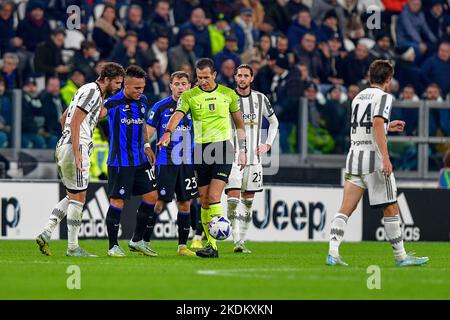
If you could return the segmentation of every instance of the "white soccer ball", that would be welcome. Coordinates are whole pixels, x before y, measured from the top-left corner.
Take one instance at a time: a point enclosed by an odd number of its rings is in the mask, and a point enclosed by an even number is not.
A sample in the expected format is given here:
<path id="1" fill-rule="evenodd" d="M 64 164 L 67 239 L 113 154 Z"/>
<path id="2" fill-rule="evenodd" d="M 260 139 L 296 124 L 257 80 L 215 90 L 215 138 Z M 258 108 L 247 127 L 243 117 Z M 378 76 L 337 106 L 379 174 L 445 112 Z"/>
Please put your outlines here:
<path id="1" fill-rule="evenodd" d="M 208 229 L 211 236 L 216 239 L 219 240 L 224 240 L 228 238 L 230 236 L 231 232 L 231 223 L 226 217 L 222 216 L 217 216 L 212 219 L 208 225 Z"/>

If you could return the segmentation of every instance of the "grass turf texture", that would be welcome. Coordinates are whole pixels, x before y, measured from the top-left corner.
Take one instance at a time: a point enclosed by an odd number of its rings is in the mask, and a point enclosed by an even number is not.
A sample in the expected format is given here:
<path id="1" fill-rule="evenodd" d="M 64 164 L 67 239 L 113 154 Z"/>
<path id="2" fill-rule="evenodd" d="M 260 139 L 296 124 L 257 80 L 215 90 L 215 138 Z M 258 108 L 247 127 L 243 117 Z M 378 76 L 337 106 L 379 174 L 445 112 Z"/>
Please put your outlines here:
<path id="1" fill-rule="evenodd" d="M 107 241 L 101 240 L 80 241 L 81 246 L 91 253 L 98 254 L 98 258 L 65 257 L 66 241 L 51 241 L 50 246 L 53 256 L 49 257 L 42 255 L 34 241 L 22 241 L 2 240 L 0 244 L 0 299 L 210 299 L 420 299 L 450 299 L 450 266 L 449 243 L 406 243 L 407 250 L 417 252 L 418 256 L 429 256 L 431 260 L 426 266 L 399 268 L 394 266 L 391 248 L 387 243 L 364 242 L 360 243 L 343 243 L 341 253 L 350 267 L 329 267 L 324 264 L 328 243 L 303 243 L 281 242 L 261 243 L 249 242 L 248 247 L 254 252 L 250 254 L 237 254 L 232 252 L 232 242 L 219 243 L 219 259 L 209 259 L 176 256 L 177 243 L 173 241 L 154 241 L 151 247 L 159 253 L 159 257 L 145 257 L 128 251 L 126 240 L 119 243 L 128 255 L 124 258 L 106 257 Z M 69 275 L 66 269 L 71 265 L 78 265 L 81 271 L 81 290 L 68 290 L 66 284 Z M 381 290 L 369 290 L 366 285 L 369 275 L 366 268 L 371 265 L 378 265 L 381 270 Z"/>

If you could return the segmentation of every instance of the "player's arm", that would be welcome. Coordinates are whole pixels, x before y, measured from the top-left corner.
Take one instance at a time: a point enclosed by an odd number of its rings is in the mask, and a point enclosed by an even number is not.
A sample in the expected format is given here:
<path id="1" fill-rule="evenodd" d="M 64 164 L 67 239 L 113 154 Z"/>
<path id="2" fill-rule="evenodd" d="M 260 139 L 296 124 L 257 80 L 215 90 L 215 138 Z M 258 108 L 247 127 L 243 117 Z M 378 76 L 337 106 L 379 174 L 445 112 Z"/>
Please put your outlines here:
<path id="1" fill-rule="evenodd" d="M 385 132 L 385 119 L 379 116 L 375 116 L 373 120 L 373 126 L 374 132 L 373 134 L 376 145 L 377 145 L 382 157 L 383 173 L 388 177 L 392 172 L 392 164 L 391 164 L 388 152 L 387 143 Z"/>
<path id="2" fill-rule="evenodd" d="M 80 171 L 84 171 L 87 169 L 82 168 L 82 157 L 79 148 L 80 127 L 88 112 L 84 109 L 83 109 L 79 107 L 75 108 L 74 114 L 71 121 L 71 138 L 74 156 L 76 166 Z"/>
<path id="3" fill-rule="evenodd" d="M 243 170 L 247 162 L 247 157 L 246 153 L 247 153 L 246 139 L 245 126 L 241 111 L 237 111 L 231 113 L 233 121 L 235 125 L 237 133 L 239 150 L 238 165 L 240 166 L 240 170 Z"/>
<path id="4" fill-rule="evenodd" d="M 268 135 L 265 143 L 258 146 L 256 151 L 258 156 L 267 153 L 271 148 L 278 132 L 279 122 L 270 103 L 266 97 L 265 96 L 264 101 L 265 106 L 263 109 L 263 113 L 264 117 L 269 121 Z"/>
<path id="5" fill-rule="evenodd" d="M 149 160 L 151 165 L 154 165 L 156 161 L 156 158 L 150 144 L 151 139 L 156 131 L 156 128 L 148 124 L 146 124 L 143 129 L 144 137 L 144 151 L 146 154 Z"/>
<path id="6" fill-rule="evenodd" d="M 61 126 L 61 130 L 64 131 L 64 126 L 67 116 L 67 115 L 69 108 L 67 108 L 64 112 L 62 116 L 61 117 L 60 122 Z"/>
<path id="7" fill-rule="evenodd" d="M 166 127 L 165 131 L 160 140 L 157 144 L 157 146 L 162 146 L 160 145 L 166 146 L 170 143 L 171 139 L 171 135 L 175 129 L 178 124 L 188 112 L 190 109 L 188 91 L 187 91 L 182 94 L 177 103 L 177 109 L 171 117 Z"/>
<path id="8" fill-rule="evenodd" d="M 99 119 L 103 119 L 107 116 L 108 112 L 108 109 L 103 105 L 101 108 L 99 116 Z"/>

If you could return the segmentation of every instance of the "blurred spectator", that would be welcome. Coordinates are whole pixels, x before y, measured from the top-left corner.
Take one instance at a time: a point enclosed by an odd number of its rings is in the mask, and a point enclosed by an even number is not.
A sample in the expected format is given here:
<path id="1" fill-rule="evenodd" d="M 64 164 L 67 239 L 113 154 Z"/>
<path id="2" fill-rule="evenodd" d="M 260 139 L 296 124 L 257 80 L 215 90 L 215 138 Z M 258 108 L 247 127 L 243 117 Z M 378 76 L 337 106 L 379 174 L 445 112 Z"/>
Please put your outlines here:
<path id="1" fill-rule="evenodd" d="M 378 59 L 389 60 L 390 62 L 394 62 L 395 57 L 394 53 L 391 49 L 391 40 L 388 34 L 384 33 L 385 32 L 381 32 L 376 35 L 375 41 L 376 39 L 376 43 L 374 47 L 370 50 L 370 54 L 375 58 Z"/>
<path id="2" fill-rule="evenodd" d="M 45 6 L 42 2 L 33 2 L 29 4 L 29 11 L 27 15 L 23 20 L 19 22 L 17 29 L 17 37 L 21 39 L 22 43 L 29 52 L 35 52 L 36 48 L 39 43 L 44 42 L 48 40 L 51 34 L 51 29 L 44 12 Z"/>
<path id="3" fill-rule="evenodd" d="M 60 80 L 56 77 L 52 77 L 48 79 L 45 91 L 41 93 L 40 97 L 42 104 L 42 114 L 45 119 L 45 131 L 49 134 L 46 138 L 47 147 L 52 148 L 59 138 L 61 134 L 61 127 L 60 120 L 64 111 L 67 107 L 62 98 L 60 94 Z"/>
<path id="4" fill-rule="evenodd" d="M 15 6 L 14 1 L 5 1 L 0 4 L 0 57 L 6 52 L 11 51 L 14 47 L 18 47 L 12 43 L 18 40 L 15 37 L 14 20 L 13 13 L 14 15 Z M 22 45 L 21 40 L 18 44 Z"/>
<path id="5" fill-rule="evenodd" d="M 179 71 L 183 71 L 189 74 L 190 76 L 190 80 L 191 82 L 195 81 L 194 76 L 194 70 L 191 64 L 187 63 L 183 63 L 179 68 Z"/>
<path id="6" fill-rule="evenodd" d="M 96 20 L 94 29 L 93 30 L 92 38 L 95 42 L 100 53 L 100 57 L 103 59 L 108 57 L 116 44 L 120 41 L 121 38 L 125 37 L 126 33 L 125 29 L 121 24 L 116 18 L 116 11 L 114 6 L 107 4 L 106 3 L 103 12 L 100 18 Z"/>
<path id="7" fill-rule="evenodd" d="M 291 15 L 287 5 L 289 1 L 283 0 L 277 0 L 266 3 L 265 8 L 265 14 L 263 22 L 259 27 L 262 32 L 269 34 L 275 31 L 278 31 L 287 34 L 291 21 Z"/>
<path id="8" fill-rule="evenodd" d="M 421 78 L 421 69 L 415 63 L 415 50 L 411 47 L 409 48 L 399 48 L 396 50 L 399 55 L 396 61 L 395 68 L 395 75 L 400 84 L 400 88 L 403 88 L 405 85 L 410 84 L 414 87 L 415 91 L 421 93 L 424 89 Z"/>
<path id="9" fill-rule="evenodd" d="M 10 96 L 6 92 L 5 81 L 0 75 L 0 148 L 7 148 L 10 144 L 10 138 L 12 123 L 12 102 Z"/>
<path id="10" fill-rule="evenodd" d="M 389 11 L 397 14 L 401 12 L 408 1 L 409 0 L 382 0 L 384 6 L 386 11 Z"/>
<path id="11" fill-rule="evenodd" d="M 292 18 L 295 19 L 295 18 L 300 11 L 305 10 L 309 10 L 309 7 L 302 3 L 302 0 L 290 0 L 288 4 L 288 8 L 289 12 L 290 13 Z"/>
<path id="12" fill-rule="evenodd" d="M 328 11 L 325 16 L 322 24 L 319 28 L 319 42 L 325 42 L 336 36 L 336 35 L 341 36 L 340 33 L 338 22 L 338 18 L 336 12 L 333 10 Z"/>
<path id="13" fill-rule="evenodd" d="M 265 34 L 264 34 L 260 36 L 260 37 L 258 45 L 253 48 L 253 49 L 243 53 L 241 56 L 241 62 L 244 63 L 249 63 L 252 61 L 259 61 L 261 67 L 267 64 L 267 56 L 271 47 L 271 39 L 269 35 Z"/>
<path id="14" fill-rule="evenodd" d="M 296 61 L 295 55 L 291 49 L 289 49 L 288 37 L 281 33 L 277 35 L 275 48 L 271 48 L 271 54 L 275 55 L 276 57 L 287 58 L 290 66 L 294 65 Z"/>
<path id="15" fill-rule="evenodd" d="M 272 93 L 272 102 L 278 118 L 280 119 L 280 147 L 283 153 L 293 153 L 297 152 L 297 126 L 299 119 L 299 92 L 303 91 L 302 83 L 298 69 L 289 70 L 289 63 L 287 57 L 278 57 L 272 66 L 273 74 L 270 89 Z"/>
<path id="16" fill-rule="evenodd" d="M 169 39 L 168 35 L 164 34 L 159 34 L 151 46 L 145 53 L 147 60 L 150 61 L 157 59 L 161 65 L 161 71 L 164 75 L 168 70 L 168 55 L 169 43 Z"/>
<path id="17" fill-rule="evenodd" d="M 417 135 L 418 125 L 418 118 L 419 116 L 418 109 L 400 108 L 394 108 L 392 111 L 392 119 L 398 118 L 406 122 L 405 131 L 406 135 L 409 136 Z M 399 98 L 400 101 L 411 102 L 416 102 L 420 100 L 416 93 L 413 85 L 408 84 L 404 86 Z"/>
<path id="18" fill-rule="evenodd" d="M 3 57 L 3 63 L 1 71 L 1 74 L 5 82 L 6 90 L 11 90 L 19 88 L 20 89 L 22 85 L 22 79 L 21 74 L 18 69 L 19 60 L 16 54 L 12 53 L 6 53 Z"/>
<path id="19" fill-rule="evenodd" d="M 349 125 L 349 121 L 350 109 L 348 109 L 344 103 L 347 99 L 346 95 L 342 91 L 341 86 L 332 86 L 329 90 L 326 99 L 327 99 L 322 111 L 324 119 L 327 124 L 327 128 L 328 132 L 332 135 L 335 141 L 335 146 L 334 153 L 343 154 L 346 150 L 346 139 L 348 135 Z"/>
<path id="20" fill-rule="evenodd" d="M 208 0 L 173 0 L 173 5 L 175 24 L 177 25 L 181 25 L 188 21 L 188 20 L 191 15 L 192 11 L 196 8 L 200 7 L 208 11 L 208 14 L 210 14 L 212 3 L 213 5 L 214 1 Z"/>
<path id="21" fill-rule="evenodd" d="M 425 16 L 427 24 L 433 35 L 435 35 L 438 39 L 442 39 L 448 34 L 447 29 L 449 25 L 448 12 L 448 5 L 445 0 L 431 0 L 431 7 L 425 11 Z"/>
<path id="22" fill-rule="evenodd" d="M 240 14 L 236 17 L 234 21 L 231 25 L 231 28 L 234 32 L 237 38 L 238 50 L 239 53 L 242 53 L 251 49 L 257 41 L 259 37 L 259 31 L 255 27 L 253 23 L 253 9 L 244 7 L 240 10 Z"/>
<path id="23" fill-rule="evenodd" d="M 62 50 L 64 46 L 65 34 L 64 30 L 58 29 L 53 31 L 49 40 L 46 42 L 39 44 L 36 50 L 34 61 L 34 64 L 36 73 L 43 74 L 47 78 L 57 75 L 57 76 L 62 77 L 67 74 L 70 70 L 70 68 L 64 64 L 62 57 Z"/>
<path id="24" fill-rule="evenodd" d="M 220 69 L 220 73 L 216 78 L 216 82 L 232 89 L 236 88 L 235 87 L 234 75 L 235 71 L 236 65 L 233 59 L 225 59 L 221 65 Z"/>
<path id="25" fill-rule="evenodd" d="M 238 44 L 237 39 L 233 34 L 229 34 L 231 35 L 226 36 L 225 40 L 226 40 L 224 49 L 220 52 L 214 57 L 215 65 L 216 70 L 221 70 L 221 68 L 222 64 L 225 60 L 230 59 L 234 61 L 235 66 L 240 66 L 241 62 L 240 56 L 236 53 L 238 48 Z"/>
<path id="26" fill-rule="evenodd" d="M 440 170 L 439 175 L 439 188 L 441 188 L 450 189 L 450 149 L 448 149 L 443 158 L 443 168 Z"/>
<path id="27" fill-rule="evenodd" d="M 81 49 L 76 52 L 70 63 L 72 69 L 76 68 L 82 71 L 86 76 L 86 81 L 91 82 L 96 80 L 97 76 L 95 69 L 96 62 L 99 58 L 99 54 L 96 48 L 95 42 L 90 40 L 84 40 L 81 44 Z"/>
<path id="28" fill-rule="evenodd" d="M 320 54 L 316 49 L 317 39 L 316 34 L 307 32 L 303 37 L 301 41 L 300 45 L 293 49 L 298 61 L 308 66 L 310 76 L 313 78 L 316 83 L 320 83 L 320 79 L 323 79 L 325 75 L 324 68 L 322 64 L 322 60 Z"/>
<path id="29" fill-rule="evenodd" d="M 342 103 L 341 105 L 350 115 L 351 109 L 352 101 L 360 91 L 360 90 L 359 86 L 355 84 L 352 84 L 348 86 L 347 91 L 347 100 Z M 346 123 L 349 123 L 349 119 L 348 120 L 347 118 Z"/>
<path id="30" fill-rule="evenodd" d="M 196 40 L 195 36 L 193 32 L 187 29 L 181 36 L 180 41 L 180 45 L 170 48 L 168 52 L 169 74 L 179 70 L 180 66 L 185 63 L 190 64 L 193 70 L 194 70 L 197 57 L 193 50 L 195 46 L 195 42 Z"/>
<path id="31" fill-rule="evenodd" d="M 346 18 L 344 13 L 344 9 L 340 6 L 336 0 L 313 0 L 311 8 L 311 15 L 314 21 L 319 24 L 324 20 L 324 16 L 331 10 L 335 11 L 338 17 L 339 24 L 339 28 L 343 34 L 345 34 L 346 28 L 345 23 L 346 25 Z"/>
<path id="32" fill-rule="evenodd" d="M 150 32 L 149 26 L 143 19 L 143 11 L 141 7 L 137 5 L 131 5 L 128 9 L 128 13 L 126 21 L 124 27 L 127 32 L 134 31 L 137 35 L 139 43 L 139 47 L 144 51 L 148 49 L 152 40 L 152 37 Z"/>
<path id="33" fill-rule="evenodd" d="M 424 95 L 425 100 L 427 101 L 434 102 L 443 102 L 443 100 L 441 96 L 441 91 L 440 87 L 436 84 L 432 83 L 428 85 Z M 432 136 L 436 136 L 438 132 L 438 128 L 440 121 L 440 111 L 439 109 L 435 109 L 431 108 L 429 112 L 429 135 Z"/>
<path id="34" fill-rule="evenodd" d="M 120 64 L 125 68 L 131 65 L 138 65 L 144 68 L 148 67 L 148 63 L 145 57 L 138 45 L 138 38 L 137 34 L 133 31 L 129 31 L 126 35 L 122 42 L 117 44 L 114 49 L 110 56 L 110 60 L 116 62 Z"/>
<path id="35" fill-rule="evenodd" d="M 230 26 L 226 20 L 225 20 L 221 14 L 219 18 L 214 24 L 209 24 L 207 28 L 208 28 L 210 37 L 211 47 L 211 54 L 214 58 L 220 51 L 222 51 L 225 46 L 225 36 L 229 36 L 233 33 Z"/>
<path id="36" fill-rule="evenodd" d="M 179 32 L 181 34 L 188 30 L 193 31 L 195 38 L 195 43 L 194 52 L 197 57 L 211 57 L 211 47 L 210 36 L 209 31 L 207 27 L 207 22 L 205 12 L 202 8 L 196 8 L 191 12 L 190 20 L 181 26 Z"/>
<path id="37" fill-rule="evenodd" d="M 150 23 L 150 35 L 153 41 L 157 39 L 158 35 L 164 34 L 168 36 L 169 42 L 172 46 L 175 41 L 172 29 L 172 25 L 170 23 L 170 2 L 163 0 L 161 0 L 156 3 L 153 15 L 152 15 Z"/>
<path id="38" fill-rule="evenodd" d="M 359 43 L 356 47 L 354 51 L 350 52 L 344 60 L 343 77 L 345 85 L 349 85 L 354 83 L 358 83 L 360 80 L 364 79 L 367 74 L 370 64 L 372 60 L 369 55 L 369 51 L 367 46 L 365 44 Z"/>
<path id="39" fill-rule="evenodd" d="M 450 71 L 450 42 L 442 42 L 439 47 L 437 54 L 427 59 L 422 66 L 422 75 L 424 80 L 426 84 L 433 83 L 438 84 L 444 94 L 450 90 L 450 83 L 449 79 Z"/>
<path id="40" fill-rule="evenodd" d="M 345 36 L 344 37 L 350 39 L 351 43 L 346 44 L 346 49 L 350 51 L 351 50 L 353 50 L 352 43 L 355 47 L 359 40 L 365 37 L 365 34 L 364 25 L 360 17 L 355 15 L 352 15 L 347 19 Z"/>
<path id="41" fill-rule="evenodd" d="M 86 79 L 84 74 L 81 70 L 75 69 L 72 72 L 71 76 L 66 83 L 66 84 L 60 91 L 61 95 L 66 106 L 69 106 L 72 99 L 78 89 L 86 83 Z"/>
<path id="42" fill-rule="evenodd" d="M 43 123 L 36 121 L 35 116 L 38 110 L 42 108 L 42 104 L 38 96 L 38 91 L 36 82 L 33 78 L 29 78 L 25 80 L 23 88 L 22 105 L 22 148 L 37 148 L 41 149 L 46 147 L 45 138 L 41 135 L 43 128 Z"/>
<path id="43" fill-rule="evenodd" d="M 255 28 L 259 29 L 264 20 L 265 12 L 264 6 L 262 5 L 260 0 L 242 0 L 242 4 L 246 7 L 252 9 L 253 13 L 252 20 L 253 18 L 253 24 Z"/>
<path id="44" fill-rule="evenodd" d="M 146 80 L 145 94 L 149 101 L 151 106 L 152 105 L 163 98 L 167 96 L 167 88 L 163 80 L 163 75 L 161 71 L 161 65 L 159 61 L 155 59 L 150 62 L 147 72 L 148 72 L 148 77 Z"/>
<path id="45" fill-rule="evenodd" d="M 309 10 L 303 10 L 298 13 L 297 18 L 293 22 L 289 28 L 287 33 L 289 45 L 289 48 L 294 48 L 299 45 L 303 37 L 306 33 L 311 33 L 315 35 L 317 40 L 321 34 L 318 27 L 312 19 Z"/>
<path id="46" fill-rule="evenodd" d="M 342 45 L 340 40 L 339 35 L 335 34 L 332 38 L 327 41 L 327 43 L 322 43 L 319 45 L 322 63 L 324 70 L 324 75 L 322 80 L 326 83 L 330 83 L 334 85 L 343 85 L 344 83 L 343 77 L 344 57 L 344 53 L 341 49 Z"/>
<path id="47" fill-rule="evenodd" d="M 274 76 L 273 68 L 275 63 L 278 56 L 273 50 L 270 50 L 267 56 L 267 62 L 265 66 L 261 67 L 258 73 L 255 77 L 253 84 L 253 88 L 258 91 L 264 94 L 271 100 L 272 95 L 271 86 L 272 80 Z"/>
<path id="48" fill-rule="evenodd" d="M 425 55 L 428 52 L 432 52 L 434 44 L 437 42 L 437 38 L 432 32 L 427 24 L 424 13 L 421 10 L 422 7 L 421 0 L 409 0 L 408 4 L 404 8 L 399 17 L 397 23 L 397 47 L 413 47 L 416 54 L 416 61 L 421 61 L 421 57 Z"/>

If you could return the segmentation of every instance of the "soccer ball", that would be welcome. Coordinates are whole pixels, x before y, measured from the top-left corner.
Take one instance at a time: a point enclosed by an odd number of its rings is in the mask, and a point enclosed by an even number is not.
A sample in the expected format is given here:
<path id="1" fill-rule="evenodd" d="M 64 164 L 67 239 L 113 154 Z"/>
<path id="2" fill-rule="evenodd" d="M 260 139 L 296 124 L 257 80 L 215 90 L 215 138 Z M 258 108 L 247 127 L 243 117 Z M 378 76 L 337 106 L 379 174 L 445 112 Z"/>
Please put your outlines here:
<path id="1" fill-rule="evenodd" d="M 226 217 L 222 216 L 217 216 L 212 219 L 208 225 L 208 229 L 211 236 L 216 239 L 219 240 L 224 240 L 228 238 L 230 236 L 231 232 L 231 223 Z"/>

